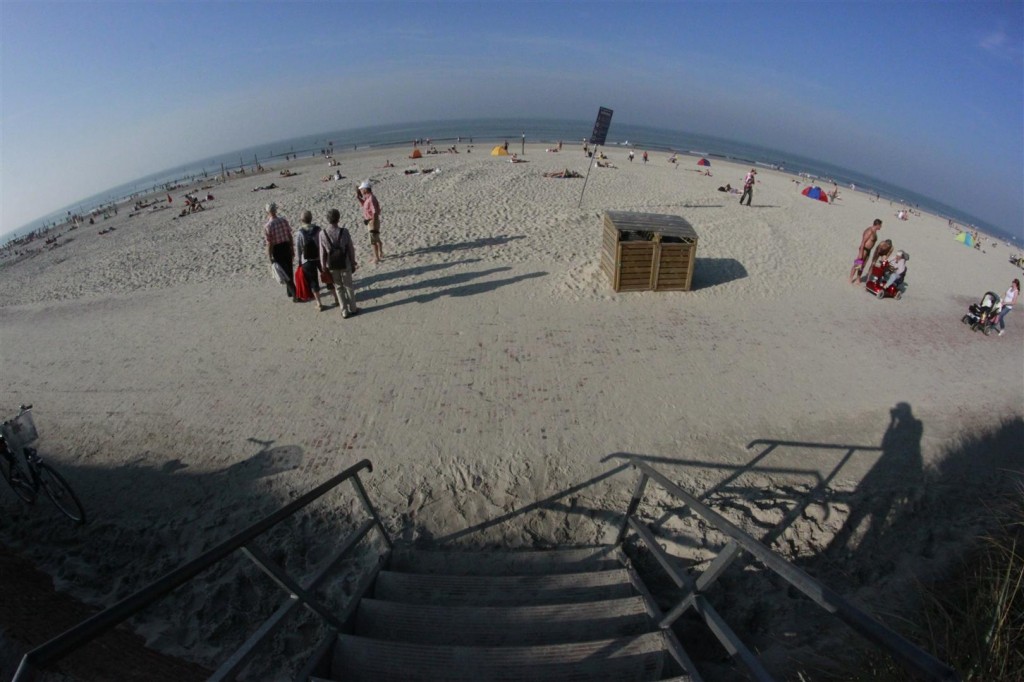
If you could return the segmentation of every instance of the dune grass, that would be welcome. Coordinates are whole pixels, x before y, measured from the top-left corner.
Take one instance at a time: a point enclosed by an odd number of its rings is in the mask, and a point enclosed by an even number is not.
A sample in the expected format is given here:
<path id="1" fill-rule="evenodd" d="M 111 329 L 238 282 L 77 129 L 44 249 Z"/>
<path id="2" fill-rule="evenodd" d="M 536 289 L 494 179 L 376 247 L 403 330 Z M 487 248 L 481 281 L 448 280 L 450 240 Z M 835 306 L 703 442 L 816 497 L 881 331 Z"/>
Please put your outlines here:
<path id="1" fill-rule="evenodd" d="M 958 671 L 963 680 L 993 681 L 1024 680 L 1024 487 L 1018 485 L 1011 495 L 992 501 L 993 530 L 982 537 L 947 580 L 922 589 L 920 611 L 906 623 L 906 634 Z M 884 656 L 872 662 L 864 678 L 893 681 L 906 679 L 906 672 L 894 662 Z"/>

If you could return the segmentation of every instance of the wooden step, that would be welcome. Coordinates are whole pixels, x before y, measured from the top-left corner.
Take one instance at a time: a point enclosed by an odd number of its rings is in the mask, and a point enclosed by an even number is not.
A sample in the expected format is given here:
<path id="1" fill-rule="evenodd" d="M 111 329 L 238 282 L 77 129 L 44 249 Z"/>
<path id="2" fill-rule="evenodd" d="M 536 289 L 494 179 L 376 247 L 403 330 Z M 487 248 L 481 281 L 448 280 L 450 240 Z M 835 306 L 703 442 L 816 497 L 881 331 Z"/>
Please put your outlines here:
<path id="1" fill-rule="evenodd" d="M 392 556 L 389 568 L 394 571 L 424 574 L 474 575 L 523 575 L 565 573 L 573 573 L 620 568 L 623 564 L 621 549 L 614 547 L 602 546 L 554 550 L 499 551 L 474 552 L 429 550 L 396 549 Z"/>
<path id="2" fill-rule="evenodd" d="M 429 575 L 381 571 L 377 580 L 373 597 L 380 600 L 419 604 L 430 604 L 456 606 L 507 606 L 589 602 L 633 596 L 634 592 L 625 569 L 618 570 L 551 575 L 505 576 L 463 576 Z"/>
<path id="3" fill-rule="evenodd" d="M 411 604 L 365 599 L 360 602 L 355 627 L 355 634 L 383 640 L 435 645 L 490 646 L 515 646 L 557 644 L 631 636 L 653 631 L 656 627 L 647 614 L 642 596 L 575 604 L 506 607 L 442 606 Z"/>
<path id="4" fill-rule="evenodd" d="M 543 646 L 505 647 L 434 646 L 391 642 L 339 634 L 332 661 L 332 678 L 345 682 L 412 682 L 440 680 L 455 682 L 488 680 L 494 682 L 614 682 L 656 680 L 660 678 L 665 659 L 664 641 L 660 633 L 580 643 Z"/>

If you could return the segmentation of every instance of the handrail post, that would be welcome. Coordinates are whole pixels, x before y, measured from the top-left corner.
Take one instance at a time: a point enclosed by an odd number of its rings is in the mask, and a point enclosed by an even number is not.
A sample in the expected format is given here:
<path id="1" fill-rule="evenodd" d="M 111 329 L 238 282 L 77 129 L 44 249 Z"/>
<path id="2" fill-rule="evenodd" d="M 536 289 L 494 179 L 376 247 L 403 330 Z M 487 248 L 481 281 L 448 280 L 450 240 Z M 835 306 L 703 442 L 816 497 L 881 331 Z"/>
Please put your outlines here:
<path id="1" fill-rule="evenodd" d="M 330 611 L 305 590 L 280 566 L 254 544 L 250 543 L 242 546 L 241 550 L 269 577 L 283 590 L 298 600 L 310 610 L 321 617 L 326 622 L 338 632 L 341 628 L 341 624 Z"/>
<path id="2" fill-rule="evenodd" d="M 641 477 L 638 482 L 621 524 L 614 545 L 620 545 L 623 541 L 628 530 L 630 518 L 636 513 L 643 496 L 648 479 L 648 474 L 641 472 Z"/>
<path id="3" fill-rule="evenodd" d="M 365 511 L 374 519 L 383 538 L 389 550 L 393 549 L 393 543 L 379 515 L 370 500 L 357 472 L 351 479 L 352 483 L 358 494 L 364 506 Z"/>
<path id="4" fill-rule="evenodd" d="M 12 682 L 34 682 L 37 674 L 37 670 L 30 660 L 25 655 L 21 660 L 12 678 Z"/>

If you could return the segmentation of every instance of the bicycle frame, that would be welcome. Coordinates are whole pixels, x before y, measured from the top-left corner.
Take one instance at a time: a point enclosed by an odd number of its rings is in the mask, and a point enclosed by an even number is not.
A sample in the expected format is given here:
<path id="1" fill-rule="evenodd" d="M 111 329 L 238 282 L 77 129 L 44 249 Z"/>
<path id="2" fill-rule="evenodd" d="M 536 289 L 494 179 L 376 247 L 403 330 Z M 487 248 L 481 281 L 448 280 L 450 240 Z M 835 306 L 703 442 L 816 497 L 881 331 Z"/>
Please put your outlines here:
<path id="1" fill-rule="evenodd" d="M 37 433 L 30 417 L 31 406 L 22 406 L 20 414 L 15 418 L 0 425 L 0 456 L 6 460 L 12 476 L 16 473 L 24 475 L 26 468 L 31 475 L 24 479 L 32 482 L 38 492 L 38 476 L 29 460 L 28 453 L 30 452 L 35 456 L 35 449 L 27 447 L 28 442 L 37 439 Z M 25 433 L 26 429 L 19 424 L 19 422 L 28 423 L 28 434 Z M 23 434 L 28 436 L 26 439 Z"/>
<path id="2" fill-rule="evenodd" d="M 6 462 L 8 469 L 4 476 L 18 497 L 28 504 L 35 503 L 40 490 L 44 491 L 61 513 L 79 525 L 86 523 L 86 514 L 83 506 L 68 483 L 54 468 L 43 461 L 35 448 L 28 445 L 39 437 L 30 413 L 31 406 L 22 406 L 19 416 L 0 425 L 0 454 Z M 19 453 L 24 464 L 17 462 Z"/>

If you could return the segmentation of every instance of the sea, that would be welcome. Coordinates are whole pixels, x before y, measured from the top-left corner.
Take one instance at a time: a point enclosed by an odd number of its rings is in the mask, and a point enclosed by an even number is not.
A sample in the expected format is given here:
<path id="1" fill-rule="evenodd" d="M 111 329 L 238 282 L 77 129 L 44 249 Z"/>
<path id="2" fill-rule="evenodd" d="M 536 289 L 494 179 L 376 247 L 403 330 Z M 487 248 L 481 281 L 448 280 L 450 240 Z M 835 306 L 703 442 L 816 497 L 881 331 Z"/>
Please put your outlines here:
<path id="1" fill-rule="evenodd" d="M 256 163 L 275 163 L 289 156 L 308 157 L 332 148 L 336 154 L 351 150 L 383 149 L 392 147 L 407 150 L 415 139 L 426 140 L 441 150 L 451 145 L 509 143 L 512 148 L 525 137 L 526 142 L 552 144 L 562 141 L 571 147 L 590 137 L 594 124 L 587 121 L 517 118 L 513 119 L 476 119 L 418 122 L 346 129 L 276 141 L 213 156 L 152 174 L 110 189 L 40 217 L 6 237 L 12 239 L 64 220 L 69 213 L 85 214 L 95 209 L 172 186 L 219 175 L 222 168 L 235 171 L 241 166 L 251 169 Z M 938 200 L 867 175 L 822 161 L 762 146 L 706 135 L 646 126 L 616 123 L 612 120 L 605 147 L 634 147 L 651 151 L 698 155 L 805 175 L 813 180 L 859 190 L 940 216 L 1019 246 L 1024 241 L 1020 237 Z"/>

